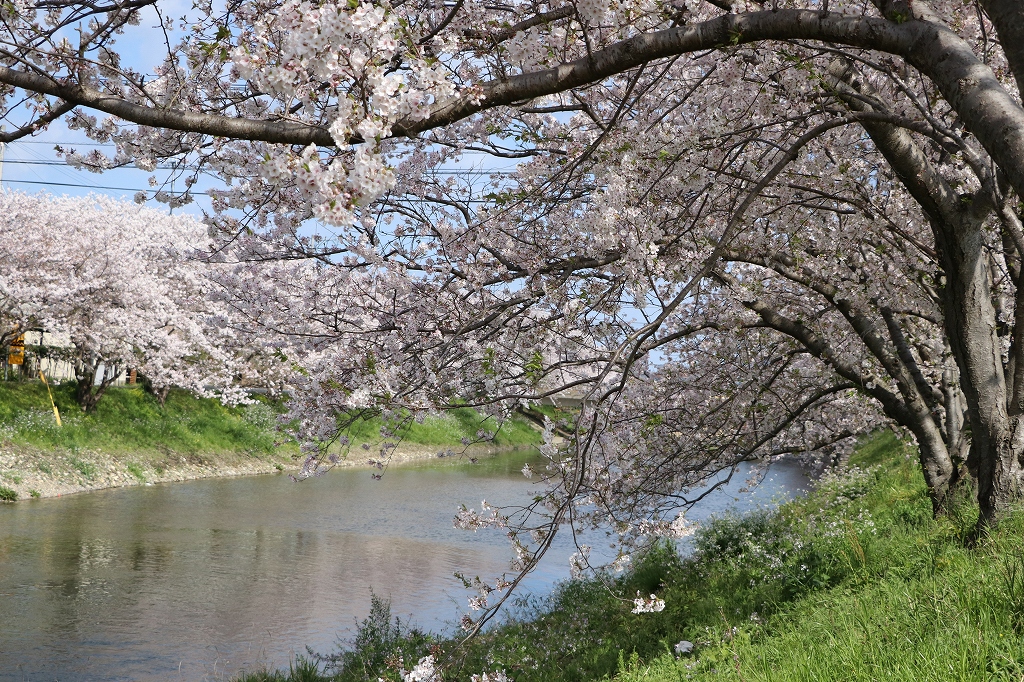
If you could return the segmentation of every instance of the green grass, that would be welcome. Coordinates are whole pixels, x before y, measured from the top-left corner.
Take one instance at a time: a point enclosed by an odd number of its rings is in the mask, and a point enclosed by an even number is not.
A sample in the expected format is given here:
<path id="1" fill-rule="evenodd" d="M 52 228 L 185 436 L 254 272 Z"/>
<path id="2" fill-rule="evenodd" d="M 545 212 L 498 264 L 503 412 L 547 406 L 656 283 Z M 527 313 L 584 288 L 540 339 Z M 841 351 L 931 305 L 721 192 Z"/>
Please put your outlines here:
<path id="1" fill-rule="evenodd" d="M 840 517 L 848 527 L 845 540 L 837 532 L 822 556 L 831 557 L 831 567 L 821 573 L 821 583 L 786 588 L 795 570 L 790 561 L 764 595 L 746 603 L 738 594 L 755 592 L 737 585 L 737 596 L 718 593 L 714 600 L 721 608 L 717 623 L 705 607 L 685 631 L 686 638 L 699 644 L 694 655 L 678 659 L 668 652 L 627 662 L 616 677 L 619 682 L 674 682 L 679 679 L 756 681 L 853 680 L 1022 680 L 1024 669 L 1024 512 L 1016 511 L 973 550 L 965 542 L 977 516 L 976 508 L 964 499 L 947 518 L 932 521 L 921 476 L 891 435 L 867 442 L 853 462 L 874 467 L 870 488 L 851 499 L 829 489 L 782 509 L 778 517 L 799 528 L 798 514 L 816 514 L 824 507 L 844 511 Z M 828 546 L 827 530 L 802 527 L 799 536 L 809 545 Z M 760 623 L 741 617 L 762 603 Z M 870 514 L 874 528 L 865 533 L 859 509 Z M 735 568 L 725 568 L 721 576 L 736 575 Z"/>
<path id="2" fill-rule="evenodd" d="M 480 432 L 495 435 L 489 444 L 504 447 L 538 445 L 541 441 L 541 435 L 524 417 L 515 416 L 499 424 L 493 417 L 486 417 L 474 409 L 467 407 L 457 407 L 447 410 L 439 416 L 427 416 L 420 422 L 411 419 L 405 420 L 395 429 L 393 440 L 400 440 L 404 443 L 432 446 L 460 446 L 465 440 L 471 442 L 481 441 Z M 381 439 L 381 431 L 385 424 L 379 416 L 355 421 L 347 428 L 346 433 L 354 446 L 364 443 L 378 443 Z"/>
<path id="3" fill-rule="evenodd" d="M 61 413 L 63 426 L 56 425 L 45 387 L 35 382 L 20 383 L 0 383 L 0 436 L 9 441 L 45 449 L 59 448 L 74 451 L 88 449 L 117 454 L 143 451 L 208 453 L 229 451 L 256 454 L 268 454 L 275 450 L 275 439 L 280 437 L 269 429 L 255 427 L 246 420 L 247 406 L 228 408 L 215 400 L 198 398 L 184 391 L 171 391 L 163 408 L 155 398 L 138 387 L 116 387 L 109 389 L 92 414 L 83 414 L 74 402 L 72 385 L 61 385 L 53 388 L 54 399 Z M 87 478 L 94 473 L 77 468 Z"/>
<path id="4" fill-rule="evenodd" d="M 213 454 L 230 452 L 261 456 L 277 453 L 299 454 L 294 441 L 276 429 L 284 405 L 264 400 L 253 405 L 226 407 L 216 400 L 198 398 L 186 391 L 172 390 L 162 408 L 155 398 L 138 387 L 111 387 L 92 414 L 83 414 L 74 401 L 72 385 L 53 386 L 54 399 L 61 413 L 63 426 L 56 425 L 46 388 L 39 382 L 0 382 L 0 439 L 43 449 L 90 450 L 116 454 L 176 452 L 180 453 Z M 496 446 L 520 446 L 537 444 L 540 440 L 538 432 L 524 418 L 513 418 L 500 425 L 470 408 L 462 407 L 445 412 L 441 417 L 427 417 L 421 424 L 411 420 L 397 431 L 404 444 L 457 447 L 466 439 L 475 442 L 479 431 L 497 432 L 492 442 Z M 383 423 L 379 418 L 356 421 L 348 434 L 355 444 L 380 442 Z M 87 479 L 95 474 L 83 460 L 71 463 Z M 141 466 L 138 472 L 128 469 L 138 478 L 143 479 Z"/>
<path id="5" fill-rule="evenodd" d="M 332 658 L 303 662 L 302 673 L 264 672 L 241 678 L 247 682 L 313 680 L 399 680 L 394 655 L 402 654 L 407 668 L 431 651 L 448 662 L 445 680 L 468 680 L 472 674 L 504 670 L 515 681 L 579 682 L 606 679 L 622 682 L 679 682 L 683 680 L 789 681 L 904 680 L 1021 680 L 1024 676 L 1024 511 L 1016 510 L 974 548 L 966 546 L 978 513 L 965 496 L 946 517 L 934 520 L 914 452 L 887 432 L 867 440 L 852 458 L 852 471 L 823 480 L 815 491 L 774 511 L 722 517 L 705 525 L 695 537 L 696 554 L 684 560 L 670 547 L 660 545 L 624 576 L 602 576 L 563 583 L 546 599 L 535 600 L 461 649 L 453 637 L 404 630 L 399 638 L 366 620 L 353 643 Z M 665 599 L 665 611 L 633 615 L 631 598 L 638 591 Z M 672 648 L 683 639 L 695 644 L 693 653 L 677 656 Z"/>
<path id="6" fill-rule="evenodd" d="M 90 480 L 94 478 L 97 470 L 96 465 L 90 462 L 85 461 L 73 455 L 68 457 L 68 463 L 85 478 Z"/>
<path id="7" fill-rule="evenodd" d="M 0 502 L 12 502 L 18 500 L 18 495 L 16 491 L 8 487 L 0 485 Z"/>
<path id="8" fill-rule="evenodd" d="M 144 470 L 141 465 L 135 462 L 130 462 L 126 465 L 126 469 L 137 479 L 141 482 L 145 482 L 146 480 Z"/>

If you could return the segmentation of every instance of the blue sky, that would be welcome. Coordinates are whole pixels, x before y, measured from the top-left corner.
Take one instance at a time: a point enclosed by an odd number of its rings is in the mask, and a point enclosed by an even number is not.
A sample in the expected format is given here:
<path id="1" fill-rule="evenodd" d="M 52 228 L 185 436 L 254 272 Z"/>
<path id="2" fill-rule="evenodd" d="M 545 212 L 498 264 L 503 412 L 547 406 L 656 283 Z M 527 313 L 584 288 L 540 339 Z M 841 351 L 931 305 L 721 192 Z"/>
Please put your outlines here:
<path id="1" fill-rule="evenodd" d="M 91 192 L 104 194 L 130 201 L 138 190 L 146 190 L 153 196 L 147 181 L 151 174 L 133 167 L 109 170 L 100 174 L 68 167 L 56 154 L 54 148 L 56 144 L 74 147 L 80 151 L 89 151 L 99 146 L 84 139 L 77 131 L 69 131 L 61 124 L 54 124 L 50 129 L 31 138 L 26 138 L 6 145 L 3 166 L 2 184 L 5 189 L 30 193 L 45 191 L 55 195 L 83 196 Z M 200 214 L 200 207 L 194 205 L 176 209 L 177 211 Z M 168 172 L 157 169 L 153 174 L 160 180 Z M 113 152 L 113 146 L 104 146 L 100 148 Z M 196 197 L 200 205 L 205 203 L 204 197 Z M 150 205 L 160 207 L 157 202 L 149 200 Z"/>
<path id="2" fill-rule="evenodd" d="M 45 130 L 5 146 L 2 174 L 2 184 L 5 189 L 33 193 L 44 191 L 57 195 L 80 196 L 95 192 L 131 201 L 138 190 L 146 190 L 153 195 L 148 183 L 150 173 L 134 168 L 110 170 L 100 174 L 68 167 L 54 152 L 55 145 L 74 148 L 83 153 L 99 147 L 113 153 L 114 145 L 97 145 L 78 131 L 69 130 L 62 121 L 57 121 Z M 156 14 L 151 7 L 146 7 L 139 27 L 129 27 L 116 46 L 122 55 L 124 63 L 149 73 L 162 61 L 166 53 Z M 191 0 L 161 0 L 160 7 L 165 16 L 181 16 L 191 11 Z M 174 211 L 199 214 L 206 198 L 197 196 L 197 205 L 182 207 Z M 160 181 L 167 175 L 167 171 L 157 170 L 154 174 Z M 151 199 L 150 206 L 168 208 Z M 153 34 L 160 35 L 160 40 L 152 40 Z M 89 111 L 99 118 L 104 114 Z M 175 39 L 171 30 L 171 40 Z"/>

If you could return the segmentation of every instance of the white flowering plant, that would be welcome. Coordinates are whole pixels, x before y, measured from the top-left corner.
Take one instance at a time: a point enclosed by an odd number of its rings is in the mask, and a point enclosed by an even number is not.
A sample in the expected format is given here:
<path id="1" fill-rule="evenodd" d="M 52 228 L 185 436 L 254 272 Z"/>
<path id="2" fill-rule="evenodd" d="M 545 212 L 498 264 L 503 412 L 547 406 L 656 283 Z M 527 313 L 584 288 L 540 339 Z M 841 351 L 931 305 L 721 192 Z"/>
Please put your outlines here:
<path id="1" fill-rule="evenodd" d="M 872 514 L 860 501 L 877 483 L 879 470 L 853 467 L 841 472 L 831 472 L 822 477 L 812 503 L 804 501 L 791 505 L 780 512 L 763 510 L 743 515 L 726 514 L 708 521 L 694 540 L 695 551 L 707 573 L 727 571 L 738 581 L 753 587 L 770 584 L 772 590 L 781 590 L 786 598 L 812 589 L 834 584 L 866 563 L 865 550 L 878 532 Z"/>

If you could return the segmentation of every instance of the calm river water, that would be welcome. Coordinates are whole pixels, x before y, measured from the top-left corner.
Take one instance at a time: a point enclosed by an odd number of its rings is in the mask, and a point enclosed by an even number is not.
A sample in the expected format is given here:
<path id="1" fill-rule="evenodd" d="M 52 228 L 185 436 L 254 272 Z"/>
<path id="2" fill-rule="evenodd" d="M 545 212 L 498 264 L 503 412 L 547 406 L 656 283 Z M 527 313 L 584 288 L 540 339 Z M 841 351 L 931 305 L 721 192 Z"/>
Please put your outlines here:
<path id="1" fill-rule="evenodd" d="M 371 590 L 392 600 L 393 612 L 423 628 L 438 630 L 455 621 L 467 602 L 454 571 L 490 578 L 506 569 L 511 550 L 500 533 L 455 531 L 451 523 L 458 504 L 479 508 L 480 500 L 501 504 L 527 499 L 532 486 L 519 471 L 531 454 L 515 452 L 475 463 L 432 462 L 392 469 L 378 482 L 366 470 L 336 470 L 321 478 L 295 485 L 285 476 L 220 479 L 93 492 L 64 498 L 0 505 L 0 681 L 224 680 L 242 668 L 283 667 L 307 645 L 325 653 L 353 634 L 355 622 L 368 614 Z M 742 478 L 706 499 L 689 517 L 699 519 L 733 505 L 743 510 L 806 487 L 807 480 L 798 466 L 784 463 L 773 466 L 768 479 L 752 494 L 737 494 Z M 526 588 L 540 594 L 567 575 L 568 541 L 551 551 Z"/>

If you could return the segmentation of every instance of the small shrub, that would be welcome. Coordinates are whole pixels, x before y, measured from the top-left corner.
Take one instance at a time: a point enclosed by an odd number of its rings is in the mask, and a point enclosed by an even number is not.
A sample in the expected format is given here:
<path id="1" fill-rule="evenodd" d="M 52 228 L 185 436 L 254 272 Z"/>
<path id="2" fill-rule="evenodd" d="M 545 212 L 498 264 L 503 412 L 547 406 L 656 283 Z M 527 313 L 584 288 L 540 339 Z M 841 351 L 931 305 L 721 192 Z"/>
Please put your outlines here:
<path id="1" fill-rule="evenodd" d="M 330 679 L 340 682 L 376 679 L 388 669 L 390 664 L 397 660 L 416 661 L 427 653 L 433 638 L 419 630 L 410 628 L 397 617 L 392 618 L 390 601 L 371 593 L 371 607 L 369 616 L 358 625 L 355 637 L 350 647 L 336 654 L 324 655 L 310 652 L 314 673 L 319 665 L 324 665 L 324 673 L 333 673 Z M 295 668 L 289 680 L 298 680 Z M 312 681 L 318 678 L 308 677 Z"/>
<path id="2" fill-rule="evenodd" d="M 97 471 L 95 464 L 83 460 L 75 456 L 70 456 L 68 460 L 71 466 L 83 476 L 88 479 L 93 479 Z"/>
<path id="3" fill-rule="evenodd" d="M 33 489 L 29 491 L 29 495 L 34 499 L 38 499 L 42 497 L 40 491 Z"/>
<path id="4" fill-rule="evenodd" d="M 244 406 L 242 410 L 242 418 L 245 422 L 259 430 L 264 432 L 275 431 L 278 421 L 278 417 L 275 411 L 267 404 L 261 402 L 257 402 L 252 404 Z"/>
<path id="5" fill-rule="evenodd" d="M 319 670 L 319 666 L 316 660 L 308 659 L 300 655 L 296 657 L 295 662 L 290 665 L 290 673 L 288 677 L 288 682 L 328 682 L 327 678 L 321 675 Z"/>
<path id="6" fill-rule="evenodd" d="M 18 498 L 18 493 L 14 490 L 5 486 L 0 486 L 0 501 L 7 502 L 15 502 Z"/>
<path id="7" fill-rule="evenodd" d="M 141 482 L 146 482 L 144 471 L 139 463 L 132 462 L 128 463 L 126 467 L 129 473 L 130 473 Z"/>
<path id="8" fill-rule="evenodd" d="M 253 672 L 247 672 L 236 678 L 234 682 L 289 682 L 290 678 L 280 671 L 261 670 Z"/>

